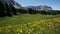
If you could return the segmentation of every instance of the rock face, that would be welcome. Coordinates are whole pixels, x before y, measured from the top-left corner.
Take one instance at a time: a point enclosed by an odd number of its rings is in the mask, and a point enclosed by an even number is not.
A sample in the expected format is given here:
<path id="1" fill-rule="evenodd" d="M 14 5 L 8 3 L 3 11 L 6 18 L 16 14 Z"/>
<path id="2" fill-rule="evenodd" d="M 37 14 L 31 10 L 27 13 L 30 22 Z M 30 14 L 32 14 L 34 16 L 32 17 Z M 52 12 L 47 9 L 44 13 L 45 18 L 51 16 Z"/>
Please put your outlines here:
<path id="1" fill-rule="evenodd" d="M 5 3 L 5 2 L 12 5 L 15 5 L 15 1 L 13 0 L 0 0 L 1 2 Z"/>
<path id="2" fill-rule="evenodd" d="M 22 6 L 21 5 L 17 3 L 13 0 L 0 0 L 1 2 L 5 3 L 6 1 L 6 3 L 11 5 L 18 9 Z"/>
<path id="3" fill-rule="evenodd" d="M 44 6 L 40 5 L 42 6 L 31 6 L 23 7 L 27 9 L 28 8 L 32 8 L 34 10 L 39 10 L 37 11 L 46 10 L 52 10 L 52 8 L 48 6 Z"/>
<path id="4" fill-rule="evenodd" d="M 16 9 L 21 9 L 23 7 L 21 5 L 16 2 L 14 6 Z"/>

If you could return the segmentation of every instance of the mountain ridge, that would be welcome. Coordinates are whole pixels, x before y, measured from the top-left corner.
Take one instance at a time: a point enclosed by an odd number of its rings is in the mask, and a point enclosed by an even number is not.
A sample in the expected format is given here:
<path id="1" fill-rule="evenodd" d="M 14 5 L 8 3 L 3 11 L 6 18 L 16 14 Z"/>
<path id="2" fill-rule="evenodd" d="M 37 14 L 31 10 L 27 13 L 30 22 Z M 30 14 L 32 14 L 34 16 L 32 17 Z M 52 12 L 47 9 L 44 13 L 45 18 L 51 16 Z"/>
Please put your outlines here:
<path id="1" fill-rule="evenodd" d="M 39 5 L 41 6 L 28 6 L 24 7 L 25 9 L 32 8 L 34 10 L 39 10 L 37 11 L 46 10 L 52 10 L 52 7 L 43 5 Z"/>
<path id="2" fill-rule="evenodd" d="M 3 4 L 4 3 L 6 2 L 9 6 L 9 4 L 13 6 L 17 9 L 20 9 L 21 5 L 13 0 L 0 0 Z"/>

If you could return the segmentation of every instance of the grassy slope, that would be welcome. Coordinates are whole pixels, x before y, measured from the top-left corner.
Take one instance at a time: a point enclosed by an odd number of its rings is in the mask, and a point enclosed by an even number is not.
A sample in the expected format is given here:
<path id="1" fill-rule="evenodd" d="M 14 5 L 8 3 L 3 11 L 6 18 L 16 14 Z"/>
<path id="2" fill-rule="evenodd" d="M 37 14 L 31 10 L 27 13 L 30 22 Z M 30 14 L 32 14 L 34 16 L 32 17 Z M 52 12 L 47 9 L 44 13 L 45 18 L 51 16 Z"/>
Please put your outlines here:
<path id="1" fill-rule="evenodd" d="M 53 15 L 43 15 L 37 14 L 33 15 L 27 14 L 23 14 L 21 15 L 14 16 L 12 17 L 8 17 L 0 18 L 0 33 L 3 34 L 60 34 L 60 15 L 57 16 Z"/>

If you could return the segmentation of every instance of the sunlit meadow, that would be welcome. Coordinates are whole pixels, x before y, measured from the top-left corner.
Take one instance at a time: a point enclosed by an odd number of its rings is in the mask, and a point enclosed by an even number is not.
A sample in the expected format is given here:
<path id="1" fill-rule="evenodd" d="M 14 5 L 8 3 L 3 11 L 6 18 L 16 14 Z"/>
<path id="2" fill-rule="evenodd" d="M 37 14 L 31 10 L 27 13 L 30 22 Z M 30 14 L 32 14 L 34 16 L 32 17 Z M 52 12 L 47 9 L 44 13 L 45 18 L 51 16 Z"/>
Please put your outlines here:
<path id="1" fill-rule="evenodd" d="M 60 34 L 60 15 L 42 15 L 38 14 L 32 15 L 34 14 L 30 15 L 32 14 L 24 14 L 15 16 L 11 17 L 8 17 L 0 18 L 0 34 Z"/>

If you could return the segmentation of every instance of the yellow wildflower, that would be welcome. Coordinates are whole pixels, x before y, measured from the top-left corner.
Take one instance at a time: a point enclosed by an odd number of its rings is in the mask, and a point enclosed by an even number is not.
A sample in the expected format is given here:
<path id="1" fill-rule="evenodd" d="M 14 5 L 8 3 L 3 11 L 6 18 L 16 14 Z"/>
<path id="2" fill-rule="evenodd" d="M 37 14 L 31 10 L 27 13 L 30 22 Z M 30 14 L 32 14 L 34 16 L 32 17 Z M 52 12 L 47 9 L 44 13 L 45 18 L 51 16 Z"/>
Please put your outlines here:
<path id="1" fill-rule="evenodd" d="M 0 27 L 0 33 L 2 31 Z"/>
<path id="2" fill-rule="evenodd" d="M 23 30 L 19 29 L 16 31 L 22 33 L 22 31 Z"/>
<path id="3" fill-rule="evenodd" d="M 30 34 L 30 32 L 27 33 Z"/>
<path id="4" fill-rule="evenodd" d="M 38 34 L 40 33 L 36 33 L 34 34 Z"/>

